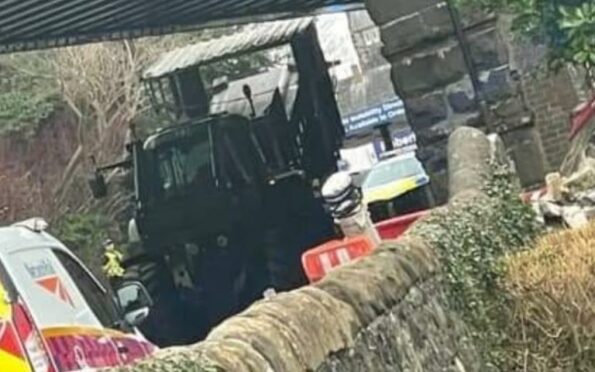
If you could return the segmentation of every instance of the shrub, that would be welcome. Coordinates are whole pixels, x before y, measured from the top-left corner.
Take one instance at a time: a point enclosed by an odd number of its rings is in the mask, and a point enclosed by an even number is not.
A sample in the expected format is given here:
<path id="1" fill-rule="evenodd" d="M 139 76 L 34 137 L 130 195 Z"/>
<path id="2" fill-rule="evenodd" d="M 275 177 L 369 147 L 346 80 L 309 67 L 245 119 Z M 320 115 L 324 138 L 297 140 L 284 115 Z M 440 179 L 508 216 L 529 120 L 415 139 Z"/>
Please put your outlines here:
<path id="1" fill-rule="evenodd" d="M 23 138 L 27 138 L 33 135 L 40 124 L 48 119 L 60 104 L 58 85 L 51 75 L 51 67 L 48 62 L 51 54 L 47 52 L 37 52 L 8 55 L 0 57 L 0 136 L 17 135 Z"/>
<path id="2" fill-rule="evenodd" d="M 595 235 L 595 223 L 583 229 L 558 232 L 545 236 L 538 241 L 534 249 L 509 256 L 506 260 L 506 287 L 513 301 L 515 312 L 513 332 L 511 334 L 511 354 L 517 366 L 530 371 L 595 371 L 595 251 L 594 247 Z"/>
<path id="3" fill-rule="evenodd" d="M 468 325 L 485 362 L 489 365 L 506 370 L 508 357 L 505 355 L 507 339 L 506 326 L 508 322 L 508 304 L 507 297 L 501 284 L 504 273 L 502 259 L 507 253 L 517 251 L 532 242 L 541 230 L 530 207 L 522 203 L 519 197 L 519 191 L 512 185 L 508 172 L 504 169 L 495 169 L 486 182 L 484 194 L 478 193 L 474 196 L 464 196 L 452 202 L 447 213 L 437 213 L 413 228 L 412 233 L 423 236 L 439 250 L 441 258 L 443 275 L 451 307 L 459 313 Z"/>
<path id="4" fill-rule="evenodd" d="M 0 93 L 0 136 L 18 134 L 29 138 L 37 128 L 38 124 L 49 118 L 56 108 L 56 102 L 49 97 L 42 95 L 37 95 L 22 91 L 10 91 Z"/>

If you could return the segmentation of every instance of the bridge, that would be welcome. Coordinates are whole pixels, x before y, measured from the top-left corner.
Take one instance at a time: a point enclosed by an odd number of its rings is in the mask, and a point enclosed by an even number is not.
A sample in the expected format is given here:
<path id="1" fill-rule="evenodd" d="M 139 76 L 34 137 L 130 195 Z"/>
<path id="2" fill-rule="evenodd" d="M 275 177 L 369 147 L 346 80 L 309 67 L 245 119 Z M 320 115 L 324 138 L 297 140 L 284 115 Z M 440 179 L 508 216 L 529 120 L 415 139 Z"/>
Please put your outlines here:
<path id="1" fill-rule="evenodd" d="M 427 219 L 400 241 L 387 243 L 371 256 L 353 265 L 337 270 L 320 283 L 261 302 L 221 325 L 202 343 L 191 347 L 166 350 L 137 370 L 208 369 L 214 365 L 224 371 L 285 370 L 329 371 L 333 370 L 380 371 L 411 370 L 442 371 L 483 371 L 479 354 L 459 314 L 451 310 L 441 275 L 438 241 L 450 236 L 451 218 L 471 220 L 481 215 L 481 223 L 470 224 L 474 236 L 493 236 L 504 242 L 512 236 L 505 225 L 495 222 L 512 218 L 500 200 L 486 196 L 480 187 L 487 173 L 488 158 L 492 151 L 489 141 L 481 131 L 463 127 L 468 125 L 497 128 L 507 140 L 507 150 L 515 159 L 524 185 L 542 181 L 546 165 L 557 168 L 568 148 L 565 114 L 573 107 L 575 94 L 571 79 L 558 76 L 553 80 L 531 77 L 532 62 L 522 67 L 523 84 L 517 86 L 510 73 L 525 52 L 534 52 L 530 46 L 519 47 L 503 36 L 494 15 L 463 13 L 461 25 L 457 25 L 455 13 L 443 0 L 365 0 L 368 11 L 379 28 L 384 45 L 383 54 L 391 66 L 391 79 L 407 109 L 410 124 L 420 140 L 420 156 L 444 200 L 452 195 L 458 201 L 436 211 L 435 218 Z M 0 53 L 4 53 L 181 32 L 233 23 L 237 24 L 361 8 L 364 0 L 0 0 Z M 484 97 L 495 114 L 489 123 L 483 120 L 477 102 Z M 473 86 L 474 75 L 482 76 L 481 85 Z M 447 139 L 455 126 L 459 129 Z"/>
<path id="2" fill-rule="evenodd" d="M 362 0 L 0 0 L 0 53 L 4 53 L 73 45 L 92 42 L 132 38 L 181 32 L 233 23 L 237 24 L 251 22 L 294 17 L 326 12 L 343 11 L 364 6 Z"/>

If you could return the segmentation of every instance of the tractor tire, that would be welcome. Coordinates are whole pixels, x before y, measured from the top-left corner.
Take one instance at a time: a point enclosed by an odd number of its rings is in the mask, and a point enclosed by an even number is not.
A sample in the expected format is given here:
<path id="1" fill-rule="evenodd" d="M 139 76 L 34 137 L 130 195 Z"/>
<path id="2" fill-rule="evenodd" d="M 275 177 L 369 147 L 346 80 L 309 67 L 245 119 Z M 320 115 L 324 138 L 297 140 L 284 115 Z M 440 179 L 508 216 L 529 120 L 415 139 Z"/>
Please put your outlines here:
<path id="1" fill-rule="evenodd" d="M 187 344 L 197 340 L 193 334 L 188 317 L 189 312 L 180 300 L 179 294 L 170 275 L 166 263 L 160 259 L 143 258 L 126 267 L 123 282 L 132 281 L 138 281 L 146 287 L 153 300 L 153 306 L 150 310 L 148 318 L 141 324 L 140 329 L 149 340 L 161 347 Z"/>

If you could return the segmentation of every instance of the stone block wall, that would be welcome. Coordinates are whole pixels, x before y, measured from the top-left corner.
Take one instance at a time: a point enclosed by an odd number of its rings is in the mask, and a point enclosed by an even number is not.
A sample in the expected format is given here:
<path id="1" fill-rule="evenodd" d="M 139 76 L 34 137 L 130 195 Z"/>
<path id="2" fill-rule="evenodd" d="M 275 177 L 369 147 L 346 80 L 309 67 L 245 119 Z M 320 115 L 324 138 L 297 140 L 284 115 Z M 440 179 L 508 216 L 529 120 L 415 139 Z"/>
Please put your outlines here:
<path id="1" fill-rule="evenodd" d="M 509 28 L 509 19 L 466 9 L 459 10 L 474 69 L 478 70 L 479 92 L 489 113 L 482 117 L 463 55 L 463 50 L 457 38 L 447 4 L 440 0 L 409 1 L 405 0 L 367 0 L 366 5 L 371 16 L 379 27 L 383 44 L 383 54 L 392 66 L 392 79 L 395 89 L 405 102 L 408 119 L 420 142 L 420 157 L 432 177 L 437 200 L 446 201 L 447 167 L 445 148 L 447 136 L 457 127 L 466 125 L 501 134 L 510 154 L 516 162 L 523 186 L 528 187 L 541 183 L 546 172 L 558 168 L 568 149 L 568 112 L 579 102 L 572 82 L 564 72 L 554 76 L 539 76 L 532 73 L 544 61 L 544 54 L 540 47 L 513 40 Z"/>
<path id="2" fill-rule="evenodd" d="M 487 129 L 480 116 L 480 112 L 461 46 L 457 40 L 449 9 L 444 1 L 436 0 L 410 1 L 406 0 L 367 0 L 366 4 L 370 14 L 379 27 L 384 46 L 383 53 L 392 66 L 392 80 L 397 92 L 405 102 L 409 122 L 418 137 L 421 150 L 418 154 L 432 177 L 437 199 L 443 203 L 447 198 L 447 177 L 446 144 L 448 136 L 455 128 L 466 125 Z M 525 113 L 525 107 L 516 105 L 516 87 L 510 76 L 508 65 L 508 50 L 497 26 L 497 19 L 492 15 L 475 12 L 463 12 L 461 16 L 473 62 L 478 71 L 482 90 L 489 104 L 499 111 L 499 120 L 517 122 Z"/>
<path id="3" fill-rule="evenodd" d="M 541 140 L 545 158 L 545 167 L 548 172 L 554 171 L 558 169 L 569 149 L 569 118 L 571 111 L 586 97 L 581 97 L 580 86 L 581 82 L 574 82 L 575 78 L 580 80 L 580 76 L 573 76 L 568 69 L 564 68 L 557 72 L 548 72 L 546 66 L 547 61 L 546 48 L 541 45 L 517 38 L 513 38 L 511 34 L 507 34 L 506 44 L 508 45 L 510 57 L 510 68 L 518 74 L 526 104 L 534 115 L 534 121 Z M 510 18 L 502 17 L 500 24 L 501 29 L 510 28 Z"/>
<path id="4" fill-rule="evenodd" d="M 258 302 L 242 313 L 229 319 L 213 330 L 205 341 L 192 346 L 166 349 L 158 353 L 155 358 L 130 367 L 129 371 L 174 371 L 284 372 L 317 371 L 321 372 L 468 371 L 480 371 L 480 360 L 465 326 L 457 314 L 450 310 L 442 282 L 436 252 L 420 238 L 411 235 L 396 242 L 386 242 L 370 256 L 331 272 L 320 283 L 287 293 L 280 293 L 271 299 Z"/>
<path id="5" fill-rule="evenodd" d="M 458 372 L 479 370 L 479 363 L 474 346 L 467 335 L 463 324 L 446 311 L 443 304 L 447 301 L 437 279 L 433 279 L 421 284 L 409 292 L 397 307 L 387 314 L 381 316 L 372 323 L 355 339 L 353 347 L 330 355 L 316 371 L 321 372 L 354 371 L 423 371 Z M 376 349 L 381 352 L 369 352 Z M 444 331 L 450 329 L 449 333 Z"/>
<path id="6" fill-rule="evenodd" d="M 535 122 L 542 140 L 546 161 L 547 171 L 553 171 L 559 168 L 570 147 L 569 135 L 570 121 L 570 114 L 579 102 L 578 95 L 566 70 L 562 70 L 556 74 L 550 74 L 540 73 L 525 75 L 523 79 L 524 90 L 528 104 L 535 116 Z"/>

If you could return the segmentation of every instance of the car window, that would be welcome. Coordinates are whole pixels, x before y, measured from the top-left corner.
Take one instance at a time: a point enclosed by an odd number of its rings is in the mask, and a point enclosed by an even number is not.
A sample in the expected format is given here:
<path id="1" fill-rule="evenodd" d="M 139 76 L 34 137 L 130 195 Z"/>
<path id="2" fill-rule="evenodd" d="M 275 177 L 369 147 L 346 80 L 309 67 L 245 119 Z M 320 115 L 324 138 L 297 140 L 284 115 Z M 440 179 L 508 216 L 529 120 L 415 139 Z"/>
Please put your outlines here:
<path id="1" fill-rule="evenodd" d="M 418 175 L 422 175 L 425 173 L 421 164 L 415 157 L 408 157 L 397 160 L 391 160 L 380 163 L 371 170 L 366 179 L 363 186 L 365 188 L 370 188 L 379 186 L 402 179 Z"/>
<path id="2" fill-rule="evenodd" d="M 64 252 L 59 250 L 54 250 L 54 253 L 73 279 L 88 304 L 104 327 L 111 328 L 119 321 L 119 313 L 117 308 L 109 293 L 98 285 L 97 281 L 75 260 L 71 256 Z"/>
<path id="3" fill-rule="evenodd" d="M 42 329 L 72 325 L 91 327 L 100 327 L 101 325 L 95 314 L 93 314 L 75 283 L 75 279 L 71 277 L 50 248 L 40 247 L 38 248 L 16 251 L 7 256 L 7 263 L 6 267 L 19 293 L 25 300 L 37 324 Z"/>

